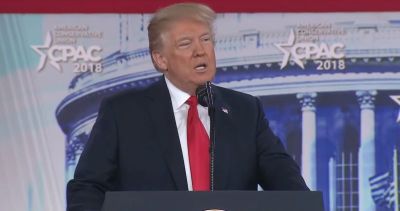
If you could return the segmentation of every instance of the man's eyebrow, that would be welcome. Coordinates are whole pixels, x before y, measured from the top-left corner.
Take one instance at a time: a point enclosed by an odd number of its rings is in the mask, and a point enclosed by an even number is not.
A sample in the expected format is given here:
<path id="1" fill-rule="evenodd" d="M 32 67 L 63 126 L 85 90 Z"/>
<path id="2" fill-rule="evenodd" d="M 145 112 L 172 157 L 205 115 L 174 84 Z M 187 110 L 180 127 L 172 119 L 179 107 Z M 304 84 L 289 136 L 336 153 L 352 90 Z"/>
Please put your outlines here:
<path id="1" fill-rule="evenodd" d="M 212 34 L 210 32 L 206 32 L 204 33 L 199 37 L 209 36 Z"/>
<path id="2" fill-rule="evenodd" d="M 190 36 L 184 35 L 183 36 L 178 38 L 176 41 L 176 43 L 177 43 L 188 40 L 190 41 L 192 38 Z M 204 32 L 204 33 L 200 35 L 200 37 L 209 36 L 211 36 L 211 33 L 209 32 Z"/>
<path id="3" fill-rule="evenodd" d="M 190 38 L 186 36 L 180 38 L 178 38 L 177 41 L 178 42 L 186 40 L 190 40 Z"/>

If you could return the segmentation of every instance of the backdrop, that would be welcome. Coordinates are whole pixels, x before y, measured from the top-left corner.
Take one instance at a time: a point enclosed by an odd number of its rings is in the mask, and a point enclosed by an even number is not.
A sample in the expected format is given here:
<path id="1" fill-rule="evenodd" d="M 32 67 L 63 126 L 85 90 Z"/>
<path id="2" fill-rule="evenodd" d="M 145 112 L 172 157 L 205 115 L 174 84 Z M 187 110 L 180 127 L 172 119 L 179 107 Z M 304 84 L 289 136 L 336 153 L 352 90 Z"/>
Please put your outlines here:
<path id="1" fill-rule="evenodd" d="M 398 210 L 398 162 L 396 149 L 399 145 L 400 65 L 400 12 L 354 13 L 220 13 L 215 25 L 216 33 L 217 74 L 215 84 L 258 96 L 262 101 L 266 115 L 274 132 L 280 137 L 289 152 L 301 167 L 303 176 L 311 189 L 323 191 L 326 210 Z M 99 103 L 104 98 L 129 89 L 143 88 L 158 80 L 161 75 L 153 68 L 149 54 L 146 28 L 151 14 L 0 14 L 0 103 L 0 204 L 1 210 L 65 210 L 65 184 L 72 177 L 77 162 L 96 118 Z"/>

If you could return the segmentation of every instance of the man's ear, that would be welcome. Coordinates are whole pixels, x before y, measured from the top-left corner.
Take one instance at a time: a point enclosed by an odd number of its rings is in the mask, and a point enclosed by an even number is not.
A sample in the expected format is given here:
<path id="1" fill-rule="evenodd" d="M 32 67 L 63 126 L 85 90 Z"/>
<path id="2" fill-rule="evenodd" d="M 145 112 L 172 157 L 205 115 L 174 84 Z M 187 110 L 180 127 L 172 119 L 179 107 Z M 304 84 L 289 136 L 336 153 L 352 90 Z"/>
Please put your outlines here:
<path id="1" fill-rule="evenodd" d="M 151 55 L 152 57 L 153 62 L 157 68 L 160 72 L 166 72 L 168 68 L 167 67 L 167 59 L 158 51 L 152 51 Z"/>

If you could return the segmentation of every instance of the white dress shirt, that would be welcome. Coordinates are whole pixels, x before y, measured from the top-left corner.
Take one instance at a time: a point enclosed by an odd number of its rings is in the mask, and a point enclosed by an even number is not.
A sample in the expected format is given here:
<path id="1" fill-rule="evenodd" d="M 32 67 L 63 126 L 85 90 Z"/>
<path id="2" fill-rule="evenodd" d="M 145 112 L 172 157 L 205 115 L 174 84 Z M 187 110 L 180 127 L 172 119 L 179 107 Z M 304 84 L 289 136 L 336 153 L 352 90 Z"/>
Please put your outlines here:
<path id="1" fill-rule="evenodd" d="M 189 160 L 187 140 L 187 118 L 188 114 L 189 106 L 186 102 L 190 96 L 189 94 L 179 89 L 174 85 L 165 77 L 165 79 L 171 98 L 172 106 L 174 114 L 176 124 L 179 136 L 181 148 L 183 156 L 186 176 L 189 191 L 193 191 L 191 174 Z M 207 107 L 204 107 L 198 104 L 197 109 L 198 109 L 199 117 L 209 137 L 210 129 L 210 119 L 208 115 L 208 111 Z"/>

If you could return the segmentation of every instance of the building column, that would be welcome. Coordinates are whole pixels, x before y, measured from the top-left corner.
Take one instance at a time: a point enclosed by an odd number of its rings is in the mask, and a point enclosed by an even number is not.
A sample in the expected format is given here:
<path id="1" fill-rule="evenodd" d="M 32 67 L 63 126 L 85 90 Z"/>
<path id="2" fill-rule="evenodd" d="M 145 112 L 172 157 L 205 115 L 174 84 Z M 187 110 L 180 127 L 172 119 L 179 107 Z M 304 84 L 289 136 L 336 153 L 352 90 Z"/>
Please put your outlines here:
<path id="1" fill-rule="evenodd" d="M 335 211 L 336 209 L 336 199 L 337 195 L 336 188 L 336 163 L 335 158 L 331 157 L 329 161 L 329 211 Z"/>
<path id="2" fill-rule="evenodd" d="M 358 182 L 359 194 L 359 210 L 366 211 L 375 211 L 375 205 L 372 198 L 370 189 L 369 180 L 370 177 L 375 175 L 375 120 L 374 105 L 375 97 L 378 91 L 357 91 L 356 94 L 358 101 L 360 105 L 361 112 L 360 129 L 360 146 L 358 154 L 358 172 L 359 178 Z"/>
<path id="3" fill-rule="evenodd" d="M 317 95 L 316 93 L 300 93 L 296 95 L 300 102 L 302 109 L 302 168 L 302 174 L 308 186 L 312 190 L 317 190 L 317 178 L 316 139 L 316 116 L 315 99 Z"/>

